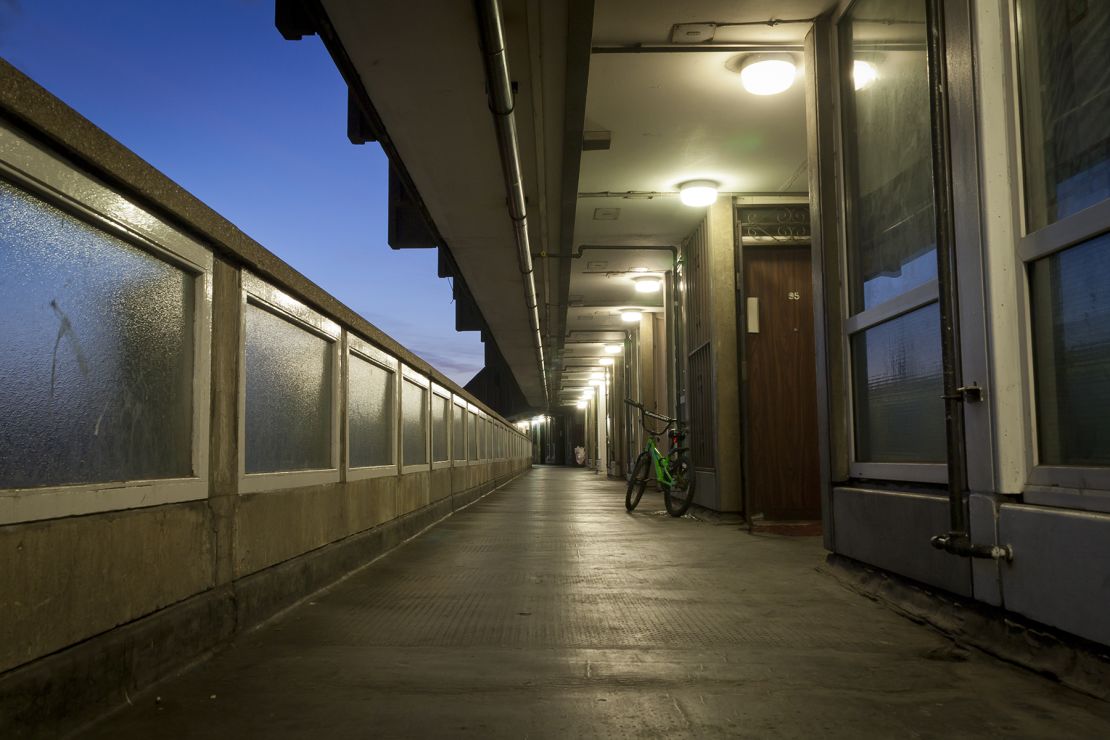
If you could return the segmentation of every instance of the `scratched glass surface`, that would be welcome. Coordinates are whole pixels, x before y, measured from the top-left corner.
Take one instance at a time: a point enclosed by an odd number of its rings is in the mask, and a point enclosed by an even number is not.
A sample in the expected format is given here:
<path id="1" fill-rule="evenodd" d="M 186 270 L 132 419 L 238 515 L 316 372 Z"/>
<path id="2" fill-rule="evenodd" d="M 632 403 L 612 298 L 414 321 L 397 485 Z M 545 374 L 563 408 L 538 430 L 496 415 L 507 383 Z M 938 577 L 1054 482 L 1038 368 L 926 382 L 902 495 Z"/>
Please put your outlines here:
<path id="1" fill-rule="evenodd" d="M 946 456 L 940 339 L 939 305 L 935 303 L 852 336 L 856 416 L 856 459 L 861 462 L 944 462 Z"/>
<path id="2" fill-rule="evenodd" d="M 1110 197 L 1110 63 L 1110 1 L 1082 2 L 1055 0 L 1021 0 L 1019 7 L 1020 68 L 1025 159 L 1027 229 L 1031 232 Z"/>
<path id="3" fill-rule="evenodd" d="M 469 412 L 468 431 L 468 452 L 469 460 L 473 461 L 479 459 L 478 454 L 478 419 L 476 414 Z"/>
<path id="4" fill-rule="evenodd" d="M 352 354 L 349 361 L 349 385 L 348 402 L 350 467 L 364 467 L 393 464 L 393 374 L 377 365 Z"/>
<path id="5" fill-rule="evenodd" d="M 1033 329 L 1039 460 L 1042 464 L 1104 466 L 1110 465 L 1110 233 L 1033 263 L 1030 272 L 1032 325 Z"/>
<path id="6" fill-rule="evenodd" d="M 450 403 L 449 399 L 433 394 L 432 399 L 432 443 L 433 461 L 440 462 L 449 460 L 448 437 L 448 407 Z"/>
<path id="7" fill-rule="evenodd" d="M 427 389 L 405 379 L 402 385 L 402 408 L 403 466 L 428 463 L 427 438 Z"/>
<path id="8" fill-rule="evenodd" d="M 179 477 L 192 475 L 192 406 L 194 277 L 160 259 L 94 227 L 9 184 L 0 183 L 0 488 L 14 488 Z"/>
<path id="9" fill-rule="evenodd" d="M 466 411 L 458 406 L 453 404 L 451 408 L 452 416 L 452 447 L 454 460 L 466 460 L 465 434 L 466 416 Z"/>
<path id="10" fill-rule="evenodd" d="M 332 468 L 331 444 L 332 362 L 332 343 L 260 307 L 248 302 L 246 309 L 245 360 L 245 465 L 247 473 L 277 472 Z"/>
<path id="11" fill-rule="evenodd" d="M 935 229 L 933 208 L 930 109 L 926 41 L 925 0 L 858 0 L 841 21 L 841 45 L 850 73 L 843 87 L 844 111 L 845 167 L 851 187 L 848 197 L 848 229 L 851 311 L 855 313 L 880 304 L 936 278 Z"/>

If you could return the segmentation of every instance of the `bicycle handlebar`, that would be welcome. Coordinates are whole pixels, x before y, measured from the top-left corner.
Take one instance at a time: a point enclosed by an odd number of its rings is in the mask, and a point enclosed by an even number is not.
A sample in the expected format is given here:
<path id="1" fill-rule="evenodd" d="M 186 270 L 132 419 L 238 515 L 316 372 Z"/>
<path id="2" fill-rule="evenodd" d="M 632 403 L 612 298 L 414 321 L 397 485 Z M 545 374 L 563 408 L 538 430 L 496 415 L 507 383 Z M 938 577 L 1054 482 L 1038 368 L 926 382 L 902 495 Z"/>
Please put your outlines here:
<path id="1" fill-rule="evenodd" d="M 623 402 L 633 407 L 639 409 L 642 415 L 665 423 L 666 425 L 662 431 L 656 432 L 648 428 L 641 418 L 641 423 L 648 432 L 654 434 L 662 434 L 670 427 L 678 423 L 677 419 L 666 417 L 647 410 L 642 403 L 637 402 L 631 399 L 626 398 Z"/>

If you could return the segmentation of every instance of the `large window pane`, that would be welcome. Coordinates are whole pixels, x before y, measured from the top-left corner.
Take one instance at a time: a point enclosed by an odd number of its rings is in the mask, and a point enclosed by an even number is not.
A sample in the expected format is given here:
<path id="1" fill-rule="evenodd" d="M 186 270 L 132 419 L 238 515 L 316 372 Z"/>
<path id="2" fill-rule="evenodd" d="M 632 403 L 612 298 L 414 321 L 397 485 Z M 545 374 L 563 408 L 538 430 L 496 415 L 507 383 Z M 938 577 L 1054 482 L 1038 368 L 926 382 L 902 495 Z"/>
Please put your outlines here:
<path id="1" fill-rule="evenodd" d="M 451 409 L 452 413 L 452 447 L 454 460 L 466 460 L 465 434 L 467 413 L 463 408 L 453 404 Z"/>
<path id="2" fill-rule="evenodd" d="M 351 467 L 364 467 L 393 464 L 393 373 L 351 353 L 349 367 L 349 451 Z"/>
<path id="3" fill-rule="evenodd" d="M 477 415 L 473 412 L 469 412 L 468 439 L 469 459 L 472 461 L 479 459 L 478 450 L 478 420 Z"/>
<path id="4" fill-rule="evenodd" d="M 1110 465 L 1110 238 L 1108 234 L 1033 263 L 1031 269 L 1033 332 L 1036 375 L 1037 419 L 1040 463 L 1055 465 Z"/>
<path id="5" fill-rule="evenodd" d="M 432 398 L 432 437 L 433 461 L 440 462 L 449 460 L 448 439 L 448 416 L 450 400 L 446 398 L 433 393 Z"/>
<path id="6" fill-rule="evenodd" d="M 194 315 L 194 277 L 160 259 L 75 218 L 9 184 L 0 182 L 0 488 L 10 488 L 178 477 L 192 475 L 192 435 Z"/>
<path id="7" fill-rule="evenodd" d="M 844 159 L 849 187 L 847 208 L 851 311 L 855 313 L 880 304 L 936 278 L 935 227 L 933 210 L 930 105 L 926 42 L 925 0 L 858 0 L 840 24 L 842 53 L 850 74 L 844 85 Z"/>
<path id="8" fill-rule="evenodd" d="M 247 473 L 273 472 L 332 468 L 332 343 L 250 302 L 246 308 L 245 365 L 246 386 L 245 441 L 245 465 Z"/>
<path id="9" fill-rule="evenodd" d="M 402 400 L 403 422 L 402 428 L 403 444 L 403 465 L 427 464 L 428 460 L 427 439 L 427 389 L 406 379 L 402 385 Z"/>
<path id="10" fill-rule="evenodd" d="M 1058 0 L 1021 0 L 1019 28 L 1028 230 L 1034 231 L 1110 196 L 1110 15 L 1110 2 L 1095 0 L 1081 2 Z"/>
<path id="11" fill-rule="evenodd" d="M 852 337 L 856 420 L 856 459 L 862 462 L 945 462 L 945 439 L 942 372 L 939 330 L 939 306 L 935 303 L 861 332 Z"/>

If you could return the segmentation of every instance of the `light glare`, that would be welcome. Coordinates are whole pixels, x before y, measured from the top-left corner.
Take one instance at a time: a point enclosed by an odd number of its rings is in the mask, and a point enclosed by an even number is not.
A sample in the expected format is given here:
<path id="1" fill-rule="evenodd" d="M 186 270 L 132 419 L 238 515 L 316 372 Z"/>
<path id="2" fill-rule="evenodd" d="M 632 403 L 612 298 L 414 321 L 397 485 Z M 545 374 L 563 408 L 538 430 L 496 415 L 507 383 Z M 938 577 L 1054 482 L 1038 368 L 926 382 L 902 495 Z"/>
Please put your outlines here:
<path id="1" fill-rule="evenodd" d="M 641 311 L 629 310 L 627 311 L 621 311 L 621 317 L 622 321 L 628 323 L 632 323 L 640 321 L 642 315 Z"/>
<path id="2" fill-rule="evenodd" d="M 681 203 L 690 207 L 705 207 L 716 202 L 718 195 L 717 183 L 710 181 L 700 181 L 683 182 L 679 187 Z"/>
<path id="3" fill-rule="evenodd" d="M 853 64 L 853 82 L 855 90 L 861 90 L 867 88 L 877 79 L 878 75 L 877 71 L 874 65 L 869 62 L 861 60 L 855 60 Z"/>
<path id="4" fill-rule="evenodd" d="M 779 94 L 786 91 L 793 85 L 796 75 L 796 67 L 792 62 L 781 59 L 761 59 L 751 61 L 743 66 L 740 71 L 741 84 L 750 93 L 755 95 L 764 96 Z"/>

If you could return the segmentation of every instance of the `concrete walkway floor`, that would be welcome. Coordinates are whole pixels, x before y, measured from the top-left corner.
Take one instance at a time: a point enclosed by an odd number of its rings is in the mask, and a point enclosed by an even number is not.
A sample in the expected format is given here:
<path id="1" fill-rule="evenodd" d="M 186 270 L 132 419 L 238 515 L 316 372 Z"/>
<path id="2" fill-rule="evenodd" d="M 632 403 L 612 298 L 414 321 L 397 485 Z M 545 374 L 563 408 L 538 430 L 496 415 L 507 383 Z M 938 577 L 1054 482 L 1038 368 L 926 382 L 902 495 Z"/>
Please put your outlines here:
<path id="1" fill-rule="evenodd" d="M 818 539 L 747 535 L 736 527 L 662 516 L 660 499 L 650 493 L 631 516 L 623 508 L 623 486 L 575 469 L 537 468 L 331 588 L 241 638 L 221 654 L 133 699 L 134 704 L 88 730 L 87 737 L 117 738 L 612 737 L 890 738 L 895 737 L 1110 737 L 1110 706 L 983 655 L 956 649 L 945 638 L 847 590 L 816 570 L 825 557 Z"/>

